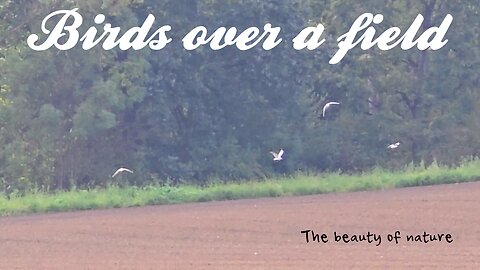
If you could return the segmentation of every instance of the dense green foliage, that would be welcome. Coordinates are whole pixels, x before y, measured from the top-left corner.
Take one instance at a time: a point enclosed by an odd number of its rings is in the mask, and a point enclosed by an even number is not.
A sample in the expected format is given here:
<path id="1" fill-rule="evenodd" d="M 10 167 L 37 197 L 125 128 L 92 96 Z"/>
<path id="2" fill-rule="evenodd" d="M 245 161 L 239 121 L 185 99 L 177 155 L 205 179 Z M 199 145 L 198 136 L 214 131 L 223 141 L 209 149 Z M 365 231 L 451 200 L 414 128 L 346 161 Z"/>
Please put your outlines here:
<path id="1" fill-rule="evenodd" d="M 478 1 L 440 0 L 365 1 L 261 0 L 218 0 L 112 1 L 0 0 L 0 169 L 0 190 L 7 194 L 77 188 L 89 188 L 112 185 L 110 175 L 120 166 L 130 167 L 136 173 L 113 179 L 120 184 L 140 185 L 185 182 L 202 184 L 211 179 L 249 179 L 295 174 L 302 171 L 363 171 L 374 167 L 401 168 L 407 164 L 432 163 L 454 165 L 464 158 L 480 156 L 480 6 Z M 107 51 L 97 48 L 87 51 L 77 48 L 67 51 L 50 50 L 36 53 L 25 45 L 29 33 L 39 33 L 41 20 L 53 10 L 79 7 L 88 28 L 97 13 L 106 13 L 109 22 L 124 29 L 140 25 L 148 14 L 155 14 L 157 26 L 172 24 L 173 42 L 163 50 Z M 336 38 L 347 30 L 362 12 L 382 13 L 386 17 L 379 30 L 395 25 L 405 30 L 420 12 L 426 19 L 423 29 L 439 24 L 448 12 L 454 16 L 454 22 L 447 36 L 449 43 L 439 51 L 393 50 L 387 52 L 376 49 L 351 51 L 339 65 L 329 65 L 328 61 L 336 49 Z M 282 28 L 282 36 L 286 41 L 272 51 L 263 51 L 260 46 L 245 52 L 230 47 L 219 51 L 202 48 L 192 51 L 183 50 L 181 37 L 198 24 L 212 30 L 222 26 L 233 26 L 242 29 L 252 26 L 262 27 L 266 22 Z M 323 22 L 327 32 L 327 43 L 314 51 L 295 51 L 289 42 L 301 29 Z M 325 117 L 321 117 L 321 107 L 332 99 L 343 103 Z M 273 164 L 269 151 L 285 148 L 285 160 Z M 386 146 L 397 141 L 403 142 L 396 151 L 387 151 Z"/>
<path id="2" fill-rule="evenodd" d="M 435 163 L 427 168 L 410 166 L 401 171 L 393 172 L 378 168 L 361 174 L 349 175 L 338 173 L 326 173 L 319 175 L 297 175 L 293 177 L 267 179 L 263 181 L 252 181 L 223 184 L 210 184 L 203 188 L 198 186 L 184 185 L 177 187 L 170 186 L 150 185 L 142 187 L 126 187 L 110 186 L 104 189 L 86 190 L 74 190 L 52 194 L 38 193 L 30 193 L 25 196 L 13 193 L 9 199 L 0 197 L 0 216 L 17 214 L 112 208 L 194 202 L 202 202 L 218 200 L 230 200 L 250 198 L 290 196 L 359 191 L 451 183 L 459 183 L 478 180 L 480 176 L 480 160 L 465 162 L 454 168 L 439 167 Z"/>

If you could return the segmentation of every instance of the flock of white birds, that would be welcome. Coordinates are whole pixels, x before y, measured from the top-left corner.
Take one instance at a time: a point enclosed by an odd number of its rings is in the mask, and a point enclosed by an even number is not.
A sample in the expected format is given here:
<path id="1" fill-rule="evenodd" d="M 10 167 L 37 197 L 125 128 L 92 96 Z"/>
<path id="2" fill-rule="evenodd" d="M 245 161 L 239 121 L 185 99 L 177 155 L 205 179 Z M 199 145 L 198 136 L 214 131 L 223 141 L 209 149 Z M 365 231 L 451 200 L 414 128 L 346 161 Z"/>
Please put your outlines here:
<path id="1" fill-rule="evenodd" d="M 325 118 L 326 113 L 329 108 L 333 105 L 340 105 L 340 103 L 339 102 L 331 101 L 333 102 L 329 102 L 324 105 L 322 111 L 322 117 Z M 285 150 L 281 149 L 280 150 L 278 153 L 272 152 L 269 153 L 272 154 L 273 158 L 273 161 L 280 161 L 283 159 L 282 157 L 284 153 L 284 151 Z M 396 142 L 387 146 L 388 149 L 397 149 L 400 145 L 401 144 L 400 142 Z"/>
<path id="2" fill-rule="evenodd" d="M 273 161 L 277 162 L 283 160 L 284 150 L 280 149 L 278 153 L 274 152 L 270 152 L 270 153 L 273 157 Z M 338 102 L 333 101 L 325 104 L 322 110 L 322 117 L 325 117 L 327 110 L 333 105 L 340 105 L 340 103 Z M 112 176 L 112 178 L 113 178 L 121 173 L 126 172 L 133 174 L 133 171 L 127 168 L 122 167 L 118 169 L 117 169 Z M 388 149 L 396 149 L 400 146 L 400 142 L 396 142 L 387 146 Z"/>

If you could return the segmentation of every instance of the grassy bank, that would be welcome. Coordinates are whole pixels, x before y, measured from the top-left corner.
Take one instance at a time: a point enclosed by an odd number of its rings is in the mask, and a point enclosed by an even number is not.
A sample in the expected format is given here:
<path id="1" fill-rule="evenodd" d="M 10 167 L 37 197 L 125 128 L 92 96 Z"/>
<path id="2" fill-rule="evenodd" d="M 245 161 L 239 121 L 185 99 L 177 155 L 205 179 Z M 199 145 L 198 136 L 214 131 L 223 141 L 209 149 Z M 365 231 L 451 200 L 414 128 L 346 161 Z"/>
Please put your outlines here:
<path id="1" fill-rule="evenodd" d="M 299 175 L 291 178 L 271 179 L 264 181 L 252 181 L 235 184 L 213 184 L 204 188 L 193 186 L 170 187 L 166 186 L 129 187 L 125 188 L 111 187 L 105 189 L 89 191 L 83 191 L 79 190 L 52 194 L 32 193 L 22 197 L 15 197 L 8 199 L 3 196 L 0 197 L 0 215 L 5 216 L 14 214 L 62 211 L 139 206 L 147 205 L 168 204 L 249 198 L 318 194 L 336 192 L 345 192 L 365 190 L 384 189 L 399 187 L 415 186 L 464 182 L 480 180 L 480 160 L 474 160 L 453 168 L 433 166 L 426 168 L 408 168 L 402 171 L 394 172 L 377 169 L 362 174 L 348 175 L 337 173 L 331 173 L 314 176 Z"/>

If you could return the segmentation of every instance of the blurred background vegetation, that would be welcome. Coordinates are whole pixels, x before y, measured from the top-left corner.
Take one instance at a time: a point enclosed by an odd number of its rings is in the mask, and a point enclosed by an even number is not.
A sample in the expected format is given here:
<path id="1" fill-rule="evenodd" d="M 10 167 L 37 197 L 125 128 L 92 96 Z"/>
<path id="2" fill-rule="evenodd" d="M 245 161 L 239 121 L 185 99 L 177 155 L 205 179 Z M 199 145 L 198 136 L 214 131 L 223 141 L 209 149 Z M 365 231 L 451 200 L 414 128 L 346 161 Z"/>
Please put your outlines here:
<path id="1" fill-rule="evenodd" d="M 105 186 L 111 183 L 111 175 L 120 165 L 133 169 L 136 173 L 124 177 L 125 184 L 180 183 L 203 184 L 215 178 L 230 181 L 311 172 L 335 171 L 354 172 L 379 167 L 391 169 L 402 168 L 408 164 L 430 164 L 455 165 L 463 159 L 480 156 L 480 3 L 476 0 L 329 1 L 299 0 L 286 1 L 276 0 L 163 0 L 103 0 L 62 1 L 50 0 L 0 0 L 0 191 L 48 191 Z M 142 24 L 148 14 L 155 14 L 157 28 L 165 24 L 171 24 L 173 42 L 161 51 L 152 51 L 147 48 L 139 51 L 104 50 L 100 47 L 85 52 L 81 47 L 66 51 L 50 50 L 37 53 L 26 46 L 28 34 L 40 32 L 41 20 L 52 11 L 79 7 L 84 20 L 84 30 L 93 25 L 93 17 L 99 13 L 107 14 L 107 21 L 125 30 Z M 385 18 L 378 31 L 398 25 L 404 32 L 419 13 L 426 17 L 423 29 L 439 25 L 447 13 L 453 14 L 454 21 L 447 35 L 449 42 L 439 51 L 402 50 L 398 48 L 387 52 L 376 49 L 350 51 L 340 64 L 329 66 L 328 61 L 337 49 L 336 38 L 347 31 L 355 19 L 364 12 L 382 13 Z M 195 26 L 204 25 L 211 31 L 221 26 L 243 29 L 251 26 L 262 27 L 266 22 L 281 27 L 284 42 L 271 51 L 265 51 L 259 46 L 249 51 L 227 48 L 215 52 L 208 47 L 185 52 L 180 39 Z M 290 41 L 302 28 L 325 24 L 327 42 L 315 51 L 294 51 Z M 321 109 L 327 101 L 340 101 L 341 105 L 332 109 L 325 118 L 321 118 Z M 285 160 L 274 164 L 269 152 L 285 148 Z M 394 151 L 387 150 L 386 146 L 397 141 L 403 144 Z"/>

